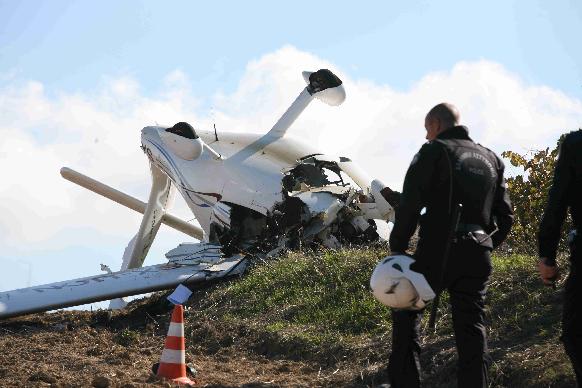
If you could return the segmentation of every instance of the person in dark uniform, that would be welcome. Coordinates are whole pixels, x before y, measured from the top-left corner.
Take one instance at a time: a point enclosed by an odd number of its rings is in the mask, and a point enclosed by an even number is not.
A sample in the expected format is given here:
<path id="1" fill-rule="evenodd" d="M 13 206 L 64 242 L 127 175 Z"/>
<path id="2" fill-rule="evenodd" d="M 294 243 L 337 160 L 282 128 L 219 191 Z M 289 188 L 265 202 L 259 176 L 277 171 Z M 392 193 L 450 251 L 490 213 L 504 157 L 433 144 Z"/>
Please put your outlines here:
<path id="1" fill-rule="evenodd" d="M 582 211 L 582 130 L 569 133 L 563 140 L 555 168 L 552 186 L 549 193 L 548 203 L 541 222 L 538 235 L 539 243 L 539 261 L 538 265 L 541 278 L 546 285 L 552 285 L 558 277 L 558 268 L 556 264 L 556 252 L 560 238 L 560 232 L 569 207 L 575 229 L 570 232 L 569 239 L 571 251 L 570 262 L 570 273 L 565 284 L 562 324 L 562 341 L 566 351 L 572 362 L 576 377 L 578 386 L 582 386 L 582 278 Z"/>
<path id="2" fill-rule="evenodd" d="M 449 291 L 458 356 L 458 387 L 486 387 L 488 383 L 488 369 L 489 363 L 484 322 L 484 299 L 491 270 L 490 252 L 506 238 L 513 222 L 513 212 L 503 177 L 504 165 L 496 154 L 473 141 L 469 136 L 467 127 L 459 125 L 459 113 L 453 105 L 444 102 L 431 109 L 425 119 L 426 137 L 427 141 L 413 158 L 406 175 L 393 229 L 390 238 L 391 254 L 403 253 L 408 249 L 409 241 L 420 221 L 419 239 L 411 268 L 424 275 L 435 292 L 445 289 Z M 391 387 L 419 387 L 421 379 L 419 331 L 422 311 L 393 310 L 392 352 L 389 359 L 388 371 Z M 463 204 L 460 219 L 445 270 L 443 264 L 453 207 L 457 204 Z"/>

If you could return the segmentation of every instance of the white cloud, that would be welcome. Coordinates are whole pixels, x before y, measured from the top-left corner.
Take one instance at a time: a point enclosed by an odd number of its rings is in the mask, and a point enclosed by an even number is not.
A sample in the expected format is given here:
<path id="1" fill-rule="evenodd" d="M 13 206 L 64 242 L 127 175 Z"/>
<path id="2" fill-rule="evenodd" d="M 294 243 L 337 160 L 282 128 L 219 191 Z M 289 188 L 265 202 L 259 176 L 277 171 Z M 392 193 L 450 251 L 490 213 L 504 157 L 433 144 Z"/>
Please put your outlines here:
<path id="1" fill-rule="evenodd" d="M 192 95 L 189 78 L 179 69 L 161 80 L 162 90 L 157 97 L 143 97 L 138 81 L 130 78 L 106 79 L 105 87 L 96 94 L 67 94 L 52 90 L 49 97 L 40 82 L 12 83 L 0 90 L 0 215 L 0 244 L 5 251 L 28 249 L 40 251 L 50 245 L 55 249 L 71 244 L 64 233 L 78 228 L 87 232 L 76 234 L 75 244 L 99 244 L 95 239 L 111 236 L 128 240 L 138 227 L 139 217 L 130 211 L 64 181 L 59 174 L 60 166 L 69 166 L 143 199 L 147 198 L 149 182 L 147 161 L 139 148 L 140 128 L 157 122 L 170 124 L 180 121 L 191 121 L 196 127 L 209 128 L 215 121 L 220 131 L 266 132 L 291 103 L 305 85 L 300 73 L 304 70 L 331 69 L 344 81 L 348 97 L 340 108 L 330 107 L 315 101 L 296 122 L 288 134 L 317 145 L 322 151 L 350 156 L 372 175 L 399 189 L 409 161 L 424 141 L 423 119 L 427 111 L 438 102 L 449 101 L 457 105 L 474 138 L 498 152 L 508 149 L 521 151 L 553 145 L 561 132 L 577 128 L 582 117 L 582 102 L 545 86 L 530 86 L 498 64 L 486 61 L 457 63 L 450 71 L 427 74 L 409 90 L 401 91 L 368 80 L 356 79 L 327 61 L 292 47 L 285 47 L 249 63 L 235 91 L 231 94 L 217 93 L 213 96 Z M 196 112 L 197 101 L 212 99 L 214 115 L 207 111 Z M 189 218 L 183 206 L 177 212 Z"/>
<path id="2" fill-rule="evenodd" d="M 184 110 L 179 100 L 168 97 L 152 100 L 139 95 L 139 86 L 134 79 L 112 80 L 98 95 L 62 94 L 50 99 L 39 82 L 29 82 L 24 85 L 13 85 L 0 91 L 0 175 L 2 179 L 0 186 L 0 232 L 0 246 L 14 251 L 41 250 L 62 247 L 68 244 L 99 244 L 102 236 L 124 236 L 128 241 L 139 225 L 139 217 L 131 211 L 96 196 L 62 179 L 59 173 L 61 166 L 69 166 L 115 187 L 119 187 L 143 199 L 147 199 L 149 176 L 147 161 L 140 149 L 140 129 L 155 122 L 174 122 L 185 117 L 195 120 L 193 114 Z M 68 241 L 64 234 L 86 229 L 84 234 L 76 234 L 74 241 Z"/>
<path id="3" fill-rule="evenodd" d="M 217 120 L 219 127 L 236 130 L 267 131 L 304 86 L 300 71 L 327 67 L 333 70 L 343 80 L 347 93 L 347 101 L 337 109 L 314 101 L 297 121 L 288 134 L 318 145 L 323 151 L 349 155 L 374 176 L 399 189 L 407 167 L 413 155 L 424 141 L 424 116 L 431 107 L 443 100 L 457 104 L 462 114 L 463 123 L 469 127 L 473 138 L 499 153 L 508 149 L 519 151 L 553 146 L 562 132 L 579 128 L 582 116 L 582 102 L 546 86 L 526 86 L 518 75 L 511 73 L 499 64 L 487 61 L 460 62 L 447 72 L 434 72 L 420 79 L 410 90 L 398 91 L 387 85 L 380 85 L 368 80 L 353 79 L 341 69 L 326 61 L 291 47 L 284 47 L 249 64 L 237 90 L 230 95 L 216 96 Z"/>

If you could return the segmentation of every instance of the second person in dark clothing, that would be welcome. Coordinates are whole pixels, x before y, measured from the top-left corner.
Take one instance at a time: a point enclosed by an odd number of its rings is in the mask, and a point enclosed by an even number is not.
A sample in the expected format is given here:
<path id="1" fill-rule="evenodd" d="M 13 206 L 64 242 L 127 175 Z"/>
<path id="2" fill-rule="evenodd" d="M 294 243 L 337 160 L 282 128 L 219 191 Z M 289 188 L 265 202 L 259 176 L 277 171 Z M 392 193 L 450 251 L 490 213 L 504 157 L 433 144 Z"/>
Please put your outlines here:
<path id="1" fill-rule="evenodd" d="M 578 386 L 582 386 L 582 240 L 582 129 L 566 135 L 561 145 L 558 159 L 555 168 L 552 186 L 549 193 L 548 203 L 539 228 L 539 268 L 542 281 L 551 286 L 557 277 L 556 253 L 560 237 L 562 227 L 569 207 L 575 229 L 570 232 L 570 272 L 565 285 L 562 325 L 562 339 L 566 352 L 571 360 L 576 377 Z"/>
<path id="2" fill-rule="evenodd" d="M 391 254 L 401 253 L 408 249 L 409 241 L 420 221 L 419 240 L 411 269 L 423 274 L 436 292 L 446 288 L 449 293 L 459 360 L 457 376 L 459 387 L 487 387 L 489 362 L 484 321 L 484 300 L 491 269 L 490 252 L 506 238 L 513 221 L 513 212 L 503 178 L 504 166 L 497 154 L 471 140 L 467 127 L 459 125 L 459 113 L 452 104 L 444 103 L 436 106 L 427 114 L 425 121 L 427 142 L 414 157 L 407 172 L 393 230 L 390 237 Z M 392 387 L 419 387 L 421 379 L 419 331 L 422 311 L 393 311 L 393 334 L 392 353 L 389 360 L 388 372 Z M 444 275 L 442 263 L 453 211 L 456 204 L 462 204 L 460 221 Z M 439 285 L 441 277 L 445 281 Z"/>

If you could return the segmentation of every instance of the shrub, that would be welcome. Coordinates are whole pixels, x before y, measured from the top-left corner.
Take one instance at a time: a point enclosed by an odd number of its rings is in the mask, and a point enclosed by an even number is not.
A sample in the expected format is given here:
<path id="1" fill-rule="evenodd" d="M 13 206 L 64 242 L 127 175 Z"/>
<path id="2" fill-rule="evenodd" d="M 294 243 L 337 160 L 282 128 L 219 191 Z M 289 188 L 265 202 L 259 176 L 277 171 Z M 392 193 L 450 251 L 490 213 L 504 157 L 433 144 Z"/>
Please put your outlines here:
<path id="1" fill-rule="evenodd" d="M 508 245 L 517 252 L 531 254 L 537 254 L 537 233 L 547 203 L 548 195 L 553 179 L 553 174 L 559 151 L 559 146 L 564 138 L 563 134 L 558 141 L 556 147 L 551 149 L 529 151 L 523 155 L 513 151 L 506 151 L 502 153 L 503 157 L 508 159 L 512 166 L 523 169 L 523 173 L 510 177 L 506 179 L 508 189 L 515 212 L 515 222 L 507 240 Z M 561 253 L 567 251 L 566 233 L 562 233 L 562 237 L 558 249 Z M 569 215 L 565 224 L 566 231 L 572 226 Z"/>

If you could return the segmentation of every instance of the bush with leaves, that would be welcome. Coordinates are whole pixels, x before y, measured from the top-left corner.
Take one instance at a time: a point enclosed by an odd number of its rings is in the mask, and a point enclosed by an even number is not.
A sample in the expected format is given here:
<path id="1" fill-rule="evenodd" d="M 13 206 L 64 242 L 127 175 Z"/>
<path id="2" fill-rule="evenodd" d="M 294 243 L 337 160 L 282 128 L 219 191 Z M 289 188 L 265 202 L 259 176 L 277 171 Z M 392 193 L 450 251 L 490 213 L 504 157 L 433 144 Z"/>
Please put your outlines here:
<path id="1" fill-rule="evenodd" d="M 515 251 L 530 254 L 537 254 L 537 233 L 547 202 L 549 191 L 553 181 L 554 169 L 557 159 L 560 145 L 564 137 L 563 134 L 558 141 L 556 147 L 552 149 L 530 151 L 522 155 L 513 151 L 505 151 L 501 155 L 508 160 L 512 166 L 523 169 L 523 173 L 510 177 L 506 179 L 508 190 L 514 207 L 515 221 L 506 243 Z M 563 232 L 558 249 L 561 253 L 567 251 L 566 233 Z M 569 215 L 562 230 L 569 230 L 571 226 L 571 221 Z"/>

